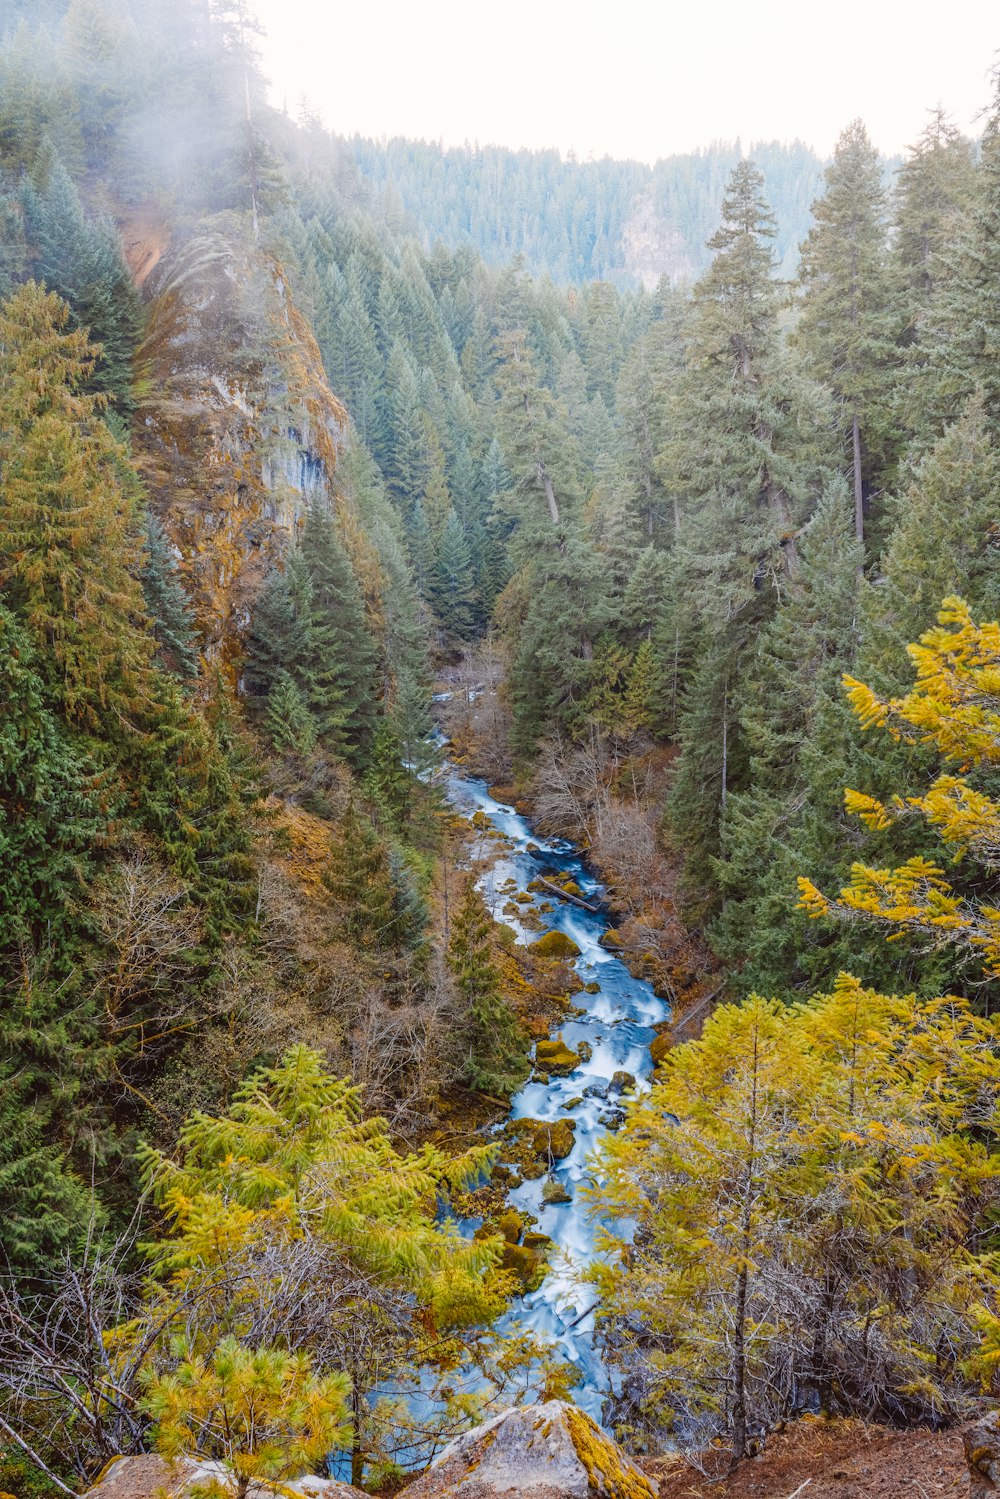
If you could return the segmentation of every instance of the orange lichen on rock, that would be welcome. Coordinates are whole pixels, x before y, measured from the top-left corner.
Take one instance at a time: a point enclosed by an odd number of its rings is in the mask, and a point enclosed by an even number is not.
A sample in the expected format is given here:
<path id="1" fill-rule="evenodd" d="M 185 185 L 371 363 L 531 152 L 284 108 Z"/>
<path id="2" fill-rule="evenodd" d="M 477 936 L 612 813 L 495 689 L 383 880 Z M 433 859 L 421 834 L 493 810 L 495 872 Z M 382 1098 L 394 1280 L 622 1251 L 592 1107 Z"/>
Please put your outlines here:
<path id="1" fill-rule="evenodd" d="M 206 655 L 236 668 L 253 603 L 268 571 L 286 554 L 314 500 L 334 512 L 377 633 L 383 622 L 379 559 L 350 502 L 335 489 L 335 471 L 349 416 L 327 385 L 319 348 L 306 320 L 295 306 L 281 264 L 248 241 L 237 227 L 224 225 L 188 239 L 165 255 L 145 283 L 150 302 L 147 332 L 137 358 L 135 450 L 152 503 L 178 553 L 181 570 L 203 632 Z"/>

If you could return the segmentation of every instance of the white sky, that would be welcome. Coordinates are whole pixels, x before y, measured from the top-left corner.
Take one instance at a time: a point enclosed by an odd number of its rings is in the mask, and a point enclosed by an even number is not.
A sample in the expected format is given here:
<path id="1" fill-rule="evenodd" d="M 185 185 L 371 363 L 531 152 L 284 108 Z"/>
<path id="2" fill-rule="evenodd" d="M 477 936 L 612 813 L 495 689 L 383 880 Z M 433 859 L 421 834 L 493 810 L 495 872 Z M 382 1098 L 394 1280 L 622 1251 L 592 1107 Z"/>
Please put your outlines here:
<path id="1" fill-rule="evenodd" d="M 978 131 L 974 118 L 991 97 L 988 73 L 1000 47 L 999 0 L 636 0 L 265 0 L 253 0 L 267 33 L 262 55 L 275 103 L 294 111 L 303 95 L 337 133 L 479 142 L 651 160 L 721 139 L 802 139 L 827 155 L 844 125 L 860 114 L 879 150 L 892 155 L 913 141 L 924 127 L 927 109 L 941 101 L 962 129 Z"/>

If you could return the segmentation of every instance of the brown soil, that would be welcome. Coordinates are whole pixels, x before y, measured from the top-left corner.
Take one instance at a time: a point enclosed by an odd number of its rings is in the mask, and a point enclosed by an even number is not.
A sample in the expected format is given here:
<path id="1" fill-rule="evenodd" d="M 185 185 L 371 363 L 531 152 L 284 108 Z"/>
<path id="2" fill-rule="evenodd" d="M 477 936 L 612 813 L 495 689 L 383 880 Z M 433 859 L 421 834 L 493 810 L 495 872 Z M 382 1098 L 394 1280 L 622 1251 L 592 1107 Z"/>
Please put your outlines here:
<path id="1" fill-rule="evenodd" d="M 968 1493 L 969 1477 L 963 1454 L 963 1428 L 953 1428 L 944 1432 L 914 1431 L 901 1432 L 849 1422 L 802 1421 L 784 1433 L 771 1438 L 762 1456 L 743 1462 L 729 1478 L 713 1482 L 681 1459 L 654 1459 L 640 1462 L 646 1472 L 660 1480 L 660 1499 L 793 1499 L 897 1499 L 901 1496 L 923 1499 L 941 1495 L 963 1496 Z M 704 1466 L 710 1473 L 721 1455 L 709 1454 Z"/>

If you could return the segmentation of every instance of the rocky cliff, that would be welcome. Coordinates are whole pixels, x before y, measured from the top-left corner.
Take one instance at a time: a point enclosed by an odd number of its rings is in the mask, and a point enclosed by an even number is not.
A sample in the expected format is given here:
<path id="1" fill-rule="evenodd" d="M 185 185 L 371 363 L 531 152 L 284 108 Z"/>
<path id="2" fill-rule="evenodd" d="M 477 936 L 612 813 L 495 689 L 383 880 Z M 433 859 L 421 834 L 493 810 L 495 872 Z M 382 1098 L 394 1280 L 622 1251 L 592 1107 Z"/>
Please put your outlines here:
<path id="1" fill-rule="evenodd" d="M 159 249 L 151 271 L 141 245 L 135 247 L 149 309 L 146 335 L 137 360 L 138 414 L 133 441 L 152 504 L 176 549 L 210 660 L 230 660 L 248 623 L 249 610 L 265 574 L 287 550 L 312 501 L 335 509 L 361 586 L 376 616 L 382 583 L 377 556 L 336 483 L 337 460 L 349 425 L 346 411 L 328 387 L 316 339 L 295 304 L 281 263 L 246 240 L 241 229 L 222 226 Z"/>

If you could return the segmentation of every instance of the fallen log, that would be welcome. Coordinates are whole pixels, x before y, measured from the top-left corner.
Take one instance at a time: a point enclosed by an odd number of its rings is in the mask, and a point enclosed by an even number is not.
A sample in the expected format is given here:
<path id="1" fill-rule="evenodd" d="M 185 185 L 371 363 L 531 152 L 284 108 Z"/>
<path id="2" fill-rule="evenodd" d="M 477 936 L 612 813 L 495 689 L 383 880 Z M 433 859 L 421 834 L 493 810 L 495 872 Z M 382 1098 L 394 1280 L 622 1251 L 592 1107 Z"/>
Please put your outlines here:
<path id="1" fill-rule="evenodd" d="M 598 914 L 600 907 L 588 902 L 581 897 L 566 891 L 560 886 L 542 876 L 536 876 L 536 882 L 561 899 L 572 903 L 593 914 Z"/>

